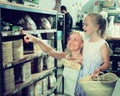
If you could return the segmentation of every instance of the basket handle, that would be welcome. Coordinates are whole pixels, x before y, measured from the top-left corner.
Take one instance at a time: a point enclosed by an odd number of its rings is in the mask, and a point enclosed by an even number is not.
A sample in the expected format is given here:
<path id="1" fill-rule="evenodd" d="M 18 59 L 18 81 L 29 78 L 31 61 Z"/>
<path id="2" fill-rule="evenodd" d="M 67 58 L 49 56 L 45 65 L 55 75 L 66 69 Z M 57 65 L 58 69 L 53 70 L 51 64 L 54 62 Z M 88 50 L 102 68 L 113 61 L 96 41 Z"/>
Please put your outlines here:
<path id="1" fill-rule="evenodd" d="M 100 72 L 96 77 L 92 78 L 94 81 L 100 81 L 104 80 L 102 76 L 103 74 L 104 76 L 104 72 Z"/>

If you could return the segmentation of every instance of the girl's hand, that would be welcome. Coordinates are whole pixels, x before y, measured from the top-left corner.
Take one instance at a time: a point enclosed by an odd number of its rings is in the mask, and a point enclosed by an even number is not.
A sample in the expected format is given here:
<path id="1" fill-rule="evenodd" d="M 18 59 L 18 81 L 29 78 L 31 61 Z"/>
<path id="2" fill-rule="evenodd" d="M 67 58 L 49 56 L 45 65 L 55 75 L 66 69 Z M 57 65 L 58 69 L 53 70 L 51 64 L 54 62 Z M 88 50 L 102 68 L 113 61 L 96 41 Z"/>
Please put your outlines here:
<path id="1" fill-rule="evenodd" d="M 94 72 L 92 76 L 92 78 L 94 78 L 98 76 L 100 72 L 100 68 L 97 68 Z"/>

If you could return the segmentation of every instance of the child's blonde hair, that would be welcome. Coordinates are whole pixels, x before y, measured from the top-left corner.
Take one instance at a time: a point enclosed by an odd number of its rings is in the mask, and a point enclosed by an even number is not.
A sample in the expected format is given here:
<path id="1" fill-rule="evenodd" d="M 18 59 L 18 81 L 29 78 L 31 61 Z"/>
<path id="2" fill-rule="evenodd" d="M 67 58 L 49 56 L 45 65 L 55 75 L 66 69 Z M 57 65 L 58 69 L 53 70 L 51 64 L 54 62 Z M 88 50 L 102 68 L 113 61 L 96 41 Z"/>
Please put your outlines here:
<path id="1" fill-rule="evenodd" d="M 99 33 L 102 38 L 104 38 L 105 33 L 106 29 L 106 23 L 107 23 L 105 18 L 103 18 L 101 14 L 95 13 L 91 13 L 87 15 L 90 16 L 94 24 L 97 24 L 99 27 Z"/>

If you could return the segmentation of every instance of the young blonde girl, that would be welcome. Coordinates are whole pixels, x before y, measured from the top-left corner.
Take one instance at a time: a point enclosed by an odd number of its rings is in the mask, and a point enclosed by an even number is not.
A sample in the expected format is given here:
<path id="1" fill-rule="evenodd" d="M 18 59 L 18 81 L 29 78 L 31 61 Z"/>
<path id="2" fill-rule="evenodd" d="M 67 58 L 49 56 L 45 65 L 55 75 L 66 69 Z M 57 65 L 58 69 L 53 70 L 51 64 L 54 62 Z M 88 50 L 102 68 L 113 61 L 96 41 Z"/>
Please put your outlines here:
<path id="1" fill-rule="evenodd" d="M 83 28 L 85 32 L 85 34 L 89 36 L 89 38 L 84 41 L 83 54 L 82 68 L 79 73 L 78 80 L 82 77 L 87 76 L 85 75 L 91 74 L 93 77 L 97 75 L 101 71 L 106 70 L 109 66 L 109 47 L 107 43 L 104 39 L 104 37 L 103 39 L 105 33 L 106 27 L 106 21 L 100 14 L 96 13 L 91 13 L 87 15 L 84 20 L 84 24 Z M 81 86 L 77 83 L 76 86 L 75 92 L 75 96 L 86 96 L 86 95 L 84 91 Z"/>

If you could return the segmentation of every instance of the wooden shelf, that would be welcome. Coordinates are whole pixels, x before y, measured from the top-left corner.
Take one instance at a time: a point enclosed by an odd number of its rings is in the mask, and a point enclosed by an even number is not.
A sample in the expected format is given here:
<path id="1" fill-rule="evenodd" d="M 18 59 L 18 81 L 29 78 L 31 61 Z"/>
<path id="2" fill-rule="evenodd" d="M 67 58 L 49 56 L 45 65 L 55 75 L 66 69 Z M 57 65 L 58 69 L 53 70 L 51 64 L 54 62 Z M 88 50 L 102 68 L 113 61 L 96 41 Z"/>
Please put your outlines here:
<path id="1" fill-rule="evenodd" d="M 0 8 L 9 9 L 19 11 L 25 11 L 38 13 L 45 14 L 56 15 L 57 13 L 57 11 L 53 10 L 47 10 L 34 7 L 30 6 L 26 6 L 21 4 L 17 4 L 8 2 L 4 2 L 0 1 Z"/>
<path id="2" fill-rule="evenodd" d="M 57 32 L 57 29 L 46 29 L 48 30 L 44 29 L 41 29 L 37 30 L 24 30 L 27 32 L 31 34 L 37 35 L 43 33 L 52 33 Z M 21 31 L 14 32 L 14 33 L 11 31 L 3 31 L 2 34 L 3 37 L 7 37 L 18 36 L 18 35 L 22 36 L 24 35 L 19 32 Z"/>
<path id="3" fill-rule="evenodd" d="M 38 68 L 35 66 L 34 65 L 34 64 L 38 65 L 40 63 L 38 59 L 42 59 L 41 63 L 46 63 L 44 62 L 46 58 L 43 57 L 47 54 L 42 53 L 38 53 L 24 54 L 24 56 L 23 57 L 17 60 L 9 61 L 11 62 L 7 64 L 3 64 L 3 62 L 2 57 L 3 59 L 2 52 L 3 52 L 2 45 L 3 42 L 16 40 L 23 39 L 24 35 L 20 33 L 20 29 L 16 32 L 12 32 L 14 26 L 18 26 L 21 27 L 22 25 L 23 30 L 33 35 L 37 36 L 41 34 L 43 39 L 49 40 L 50 39 L 53 44 L 54 42 L 54 46 L 52 47 L 56 48 L 57 46 L 56 38 L 57 26 L 57 11 L 53 10 L 47 10 L 35 7 L 19 4 L 17 4 L 9 2 L 4 2 L 0 1 L 0 23 L 1 27 L 0 32 L 0 53 L 1 51 L 0 58 L 0 96 L 14 96 L 21 91 L 24 91 L 26 87 L 28 87 L 33 84 L 34 84 L 39 81 L 52 74 L 52 73 L 56 73 L 54 75 L 56 76 L 57 73 L 56 60 L 54 60 L 54 65 L 55 67 L 48 70 L 47 68 L 42 69 L 43 71 L 39 73 L 36 73 Z M 36 26 L 36 30 L 26 30 L 32 28 L 24 28 L 25 25 L 23 23 L 23 25 L 19 23 L 19 20 L 24 19 L 25 15 L 29 15 L 32 19 L 34 22 Z M 14 70 L 14 73 L 11 74 L 14 75 L 13 81 L 10 82 L 15 83 L 15 88 L 11 90 L 10 90 L 8 86 L 5 86 L 5 84 L 7 85 L 8 84 L 9 86 L 10 83 L 6 81 L 10 81 L 11 78 L 7 78 L 7 79 L 5 82 L 6 77 L 5 77 L 7 73 L 5 75 L 4 73 L 10 69 L 10 68 Z M 40 19 L 43 18 L 43 17 L 47 19 L 51 18 L 54 20 L 50 22 L 52 26 L 51 25 L 51 29 L 41 29 L 41 23 Z M 31 68 L 28 69 L 32 71 L 27 74 L 30 74 L 32 79 L 30 81 L 22 82 L 24 81 L 22 77 L 24 74 L 24 72 L 26 76 L 27 73 L 23 71 L 24 70 L 26 70 L 24 66 L 24 64 L 28 64 L 27 63 L 31 64 Z M 47 91 L 54 91 L 56 89 L 52 88 L 51 89 Z M 9 26 L 9 28 L 7 29 L 3 29 L 7 26 Z M 27 49 L 23 48 L 24 49 L 24 53 Z M 23 44 L 23 47 L 24 47 L 27 45 Z M 48 36 L 49 34 L 50 32 L 50 36 Z M 35 74 L 32 74 L 30 73 L 34 73 Z M 27 46 L 27 47 L 31 47 L 29 46 Z M 21 93 L 24 94 L 24 92 Z M 49 95 L 50 92 L 48 92 Z M 38 58 L 41 57 L 43 58 Z M 9 89 L 4 89 L 7 88 Z M 6 23 L 3 23 L 4 22 Z M 33 49 L 32 50 L 33 52 Z M 8 90 L 10 91 L 7 91 Z"/>
<path id="4" fill-rule="evenodd" d="M 51 29 L 43 30 L 45 29 L 42 29 L 38 30 L 27 30 L 25 31 L 31 34 L 35 34 L 33 35 L 44 33 L 52 33 L 57 32 L 57 29 Z"/>
<path id="5" fill-rule="evenodd" d="M 8 64 L 7 63 L 5 67 L 4 65 L 4 69 L 7 69 L 15 66 L 19 64 L 22 64 L 29 61 L 33 60 L 35 58 L 42 56 L 44 54 L 40 54 L 34 53 L 32 54 L 24 55 L 24 57 L 18 60 L 14 60 L 14 61 Z"/>

